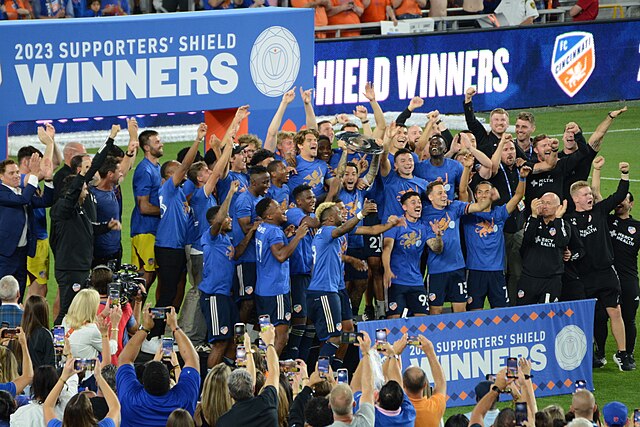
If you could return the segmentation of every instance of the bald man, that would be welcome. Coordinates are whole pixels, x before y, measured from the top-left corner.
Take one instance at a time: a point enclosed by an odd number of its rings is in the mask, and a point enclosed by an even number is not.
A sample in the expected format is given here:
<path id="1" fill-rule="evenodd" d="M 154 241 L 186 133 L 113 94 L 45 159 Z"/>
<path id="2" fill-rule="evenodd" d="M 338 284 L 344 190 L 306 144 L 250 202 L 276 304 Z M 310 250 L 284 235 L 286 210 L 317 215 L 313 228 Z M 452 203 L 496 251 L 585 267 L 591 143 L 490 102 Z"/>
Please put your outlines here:
<path id="1" fill-rule="evenodd" d="M 562 217 L 566 211 L 566 201 L 561 204 L 558 196 L 554 193 L 546 193 L 539 199 L 533 199 L 531 203 L 531 214 L 528 219 L 525 228 L 522 245 L 523 266 L 518 288 L 516 305 L 523 305 L 558 301 L 562 288 L 561 278 L 564 271 L 564 252 L 571 238 L 571 227 Z M 576 257 L 581 254 L 577 253 Z"/>
<path id="2" fill-rule="evenodd" d="M 597 408 L 594 395 L 590 391 L 585 389 L 582 389 L 575 392 L 572 398 L 572 402 L 571 404 L 570 411 L 574 413 L 576 418 L 581 418 L 586 419 L 593 422 L 594 414 Z"/>
<path id="3" fill-rule="evenodd" d="M 86 149 L 83 144 L 76 142 L 69 142 L 64 146 L 63 151 L 64 164 L 55 174 L 53 178 L 54 192 L 54 200 L 57 200 L 59 193 L 63 186 L 62 184 L 65 178 L 70 175 L 76 173 L 76 170 L 71 167 L 71 160 L 77 155 L 86 154 Z"/>

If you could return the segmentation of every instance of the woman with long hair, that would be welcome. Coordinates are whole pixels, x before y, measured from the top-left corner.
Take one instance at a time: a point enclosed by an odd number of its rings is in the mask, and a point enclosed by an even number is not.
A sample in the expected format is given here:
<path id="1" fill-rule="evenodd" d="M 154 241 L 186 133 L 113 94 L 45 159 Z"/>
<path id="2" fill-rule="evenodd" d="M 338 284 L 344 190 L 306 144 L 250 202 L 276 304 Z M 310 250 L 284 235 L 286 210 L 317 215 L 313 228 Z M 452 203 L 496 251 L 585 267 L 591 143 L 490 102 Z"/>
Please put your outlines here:
<path id="1" fill-rule="evenodd" d="M 230 368 L 222 362 L 212 368 L 206 377 L 204 381 L 201 398 L 201 402 L 198 405 L 194 417 L 197 425 L 204 427 L 215 426 L 219 417 L 231 409 L 233 403 L 230 395 L 228 391 L 228 379 L 231 372 Z"/>
<path id="2" fill-rule="evenodd" d="M 63 419 L 56 418 L 55 405 L 65 384 L 73 375 L 79 373 L 74 368 L 75 359 L 68 358 L 62 373 L 53 389 L 47 397 L 43 405 L 45 422 L 48 427 L 118 427 L 120 423 L 120 404 L 116 395 L 101 374 L 101 368 L 100 361 L 96 359 L 94 375 L 98 385 L 107 402 L 109 409 L 106 417 L 99 421 L 95 418 L 90 400 L 86 393 L 80 393 L 73 396 L 68 403 L 65 409 Z"/>
<path id="3" fill-rule="evenodd" d="M 24 311 L 22 319 L 22 328 L 27 338 L 27 343 L 34 370 L 41 366 L 55 364 L 55 353 L 53 343 L 53 337 L 48 328 L 49 316 L 48 304 L 45 298 L 39 295 L 31 295 L 27 300 L 24 307 Z"/>

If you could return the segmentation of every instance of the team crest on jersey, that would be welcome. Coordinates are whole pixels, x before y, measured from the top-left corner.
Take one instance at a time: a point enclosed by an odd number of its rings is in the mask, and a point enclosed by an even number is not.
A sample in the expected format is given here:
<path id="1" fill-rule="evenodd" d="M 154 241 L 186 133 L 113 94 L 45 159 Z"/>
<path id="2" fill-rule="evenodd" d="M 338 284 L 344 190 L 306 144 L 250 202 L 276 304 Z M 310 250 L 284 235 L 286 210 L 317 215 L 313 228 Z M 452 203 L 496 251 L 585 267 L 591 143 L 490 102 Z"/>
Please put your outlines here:
<path id="1" fill-rule="evenodd" d="M 525 294 L 523 290 L 519 290 L 518 293 L 518 298 L 524 298 Z"/>
<path id="2" fill-rule="evenodd" d="M 299 304 L 295 304 L 293 308 L 296 313 L 300 313 L 302 310 L 302 306 Z"/>
<path id="3" fill-rule="evenodd" d="M 220 331 L 221 335 L 226 335 L 228 331 L 228 327 L 224 326 L 220 328 Z"/>
<path id="4" fill-rule="evenodd" d="M 42 279 L 47 278 L 46 275 L 47 277 L 47 272 L 44 270 L 43 270 L 39 272 L 39 277 L 44 278 Z M 634 231 L 635 233 L 635 228 Z"/>
<path id="5" fill-rule="evenodd" d="M 285 320 L 289 321 L 291 318 L 291 314 L 290 312 L 286 312 L 284 318 L 285 316 Z"/>
<path id="6" fill-rule="evenodd" d="M 549 233 L 552 237 L 556 235 L 556 229 L 553 227 L 552 226 L 549 230 Z"/>
<path id="7" fill-rule="evenodd" d="M 253 292 L 253 287 L 251 286 L 246 286 L 245 288 L 245 292 L 247 295 L 251 295 Z"/>
<path id="8" fill-rule="evenodd" d="M 412 246 L 419 247 L 422 245 L 422 235 L 421 231 L 417 232 L 412 230 L 410 233 L 406 233 L 402 235 L 401 234 L 400 243 L 401 246 L 406 249 Z"/>
<path id="9" fill-rule="evenodd" d="M 342 332 L 342 325 L 341 323 L 337 323 L 335 326 L 336 330 L 340 332 L 341 330 Z"/>
<path id="10" fill-rule="evenodd" d="M 635 234 L 636 230 L 637 229 L 633 226 L 629 226 L 628 228 L 628 232 L 631 234 Z"/>
<path id="11" fill-rule="evenodd" d="M 429 300 L 431 301 L 435 301 L 436 297 L 437 297 L 435 293 L 430 293 L 429 296 Z"/>
<path id="12" fill-rule="evenodd" d="M 498 226 L 494 224 L 494 220 L 495 219 L 491 218 L 491 221 L 487 221 L 487 220 L 476 223 L 476 226 L 475 231 L 479 236 L 480 238 L 485 237 L 489 234 L 497 232 L 498 228 Z"/>
<path id="13" fill-rule="evenodd" d="M 595 67 L 595 51 L 594 38 L 591 33 L 578 31 L 559 34 L 555 40 L 551 65 L 551 72 L 558 85 L 570 97 L 574 97 L 582 88 L 586 83 L 592 74 Z"/>
<path id="14" fill-rule="evenodd" d="M 395 311 L 397 308 L 397 304 L 396 302 L 393 302 L 389 303 L 389 310 L 391 311 Z"/>

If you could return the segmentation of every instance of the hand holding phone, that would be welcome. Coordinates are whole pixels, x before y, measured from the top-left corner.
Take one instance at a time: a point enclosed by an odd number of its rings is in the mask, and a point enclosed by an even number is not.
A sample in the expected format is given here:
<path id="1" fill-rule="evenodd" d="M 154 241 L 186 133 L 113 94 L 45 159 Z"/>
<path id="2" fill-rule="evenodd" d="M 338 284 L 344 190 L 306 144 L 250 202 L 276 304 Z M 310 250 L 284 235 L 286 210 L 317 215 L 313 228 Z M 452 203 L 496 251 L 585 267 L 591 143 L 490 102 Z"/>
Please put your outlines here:
<path id="1" fill-rule="evenodd" d="M 151 314 L 154 319 L 161 319 L 165 320 L 166 318 L 167 313 L 170 309 L 166 307 L 154 307 L 149 309 Z"/>
<path id="2" fill-rule="evenodd" d="M 515 411 L 516 425 L 519 426 L 523 426 L 525 421 L 528 421 L 527 404 L 526 402 L 516 402 L 515 407 Z"/>
<path id="3" fill-rule="evenodd" d="M 238 345 L 236 348 L 236 365 L 239 367 L 246 367 L 246 350 L 244 345 Z"/>
<path id="4" fill-rule="evenodd" d="M 174 339 L 171 337 L 163 337 L 162 344 L 163 359 L 168 359 L 170 358 L 174 348 Z"/>
<path id="5" fill-rule="evenodd" d="M 325 356 L 319 356 L 318 359 L 318 371 L 320 375 L 321 378 L 326 378 L 329 372 L 329 358 Z"/>
<path id="6" fill-rule="evenodd" d="M 95 370 L 96 360 L 97 359 L 86 359 L 76 358 L 74 361 L 74 370 L 79 371 L 84 371 L 88 370 L 92 371 Z"/>
<path id="7" fill-rule="evenodd" d="M 54 347 L 57 348 L 63 348 L 65 343 L 64 342 L 65 330 L 64 326 L 58 325 L 53 327 L 53 339 Z"/>
<path id="8" fill-rule="evenodd" d="M 382 351 L 383 350 L 383 346 L 387 341 L 387 333 L 386 329 L 376 329 L 376 347 L 378 351 Z"/>
<path id="9" fill-rule="evenodd" d="M 518 374 L 518 363 L 517 358 L 513 357 L 509 357 L 507 360 L 507 378 L 517 378 Z"/>
<path id="10" fill-rule="evenodd" d="M 342 368 L 337 370 L 337 383 L 340 384 L 347 384 L 349 383 L 348 374 L 348 370 L 344 368 Z"/>

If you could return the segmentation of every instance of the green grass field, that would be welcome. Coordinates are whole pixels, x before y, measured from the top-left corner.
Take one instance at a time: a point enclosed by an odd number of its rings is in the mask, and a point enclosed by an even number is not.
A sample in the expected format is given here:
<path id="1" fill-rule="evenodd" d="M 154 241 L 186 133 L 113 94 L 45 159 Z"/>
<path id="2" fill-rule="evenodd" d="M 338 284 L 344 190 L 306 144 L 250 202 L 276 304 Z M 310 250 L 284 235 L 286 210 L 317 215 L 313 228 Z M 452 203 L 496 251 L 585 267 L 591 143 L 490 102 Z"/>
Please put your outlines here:
<path id="1" fill-rule="evenodd" d="M 640 101 L 625 103 L 615 103 L 567 107 L 544 108 L 530 110 L 535 113 L 537 125 L 536 133 L 544 133 L 561 137 L 566 122 L 575 121 L 580 125 L 587 137 L 606 116 L 609 111 L 628 105 L 630 110 L 615 120 L 606 137 L 601 153 L 607 159 L 602 175 L 605 179 L 602 184 L 602 192 L 604 196 L 614 191 L 619 176 L 618 162 L 625 161 L 631 163 L 631 191 L 636 193 L 640 186 L 640 147 L 636 144 L 640 143 Z M 613 340 L 610 335 L 607 345 L 607 353 L 608 363 L 604 368 L 594 371 L 594 382 L 596 390 L 596 396 L 601 406 L 610 400 L 619 400 L 632 409 L 640 406 L 640 370 L 629 372 L 620 372 L 611 359 L 614 349 Z M 129 262 L 131 250 L 129 232 L 130 215 L 133 205 L 131 179 L 134 172 L 130 172 L 122 186 L 124 203 L 123 234 L 123 262 Z M 557 402 L 567 410 L 571 400 L 570 395 L 538 399 L 538 408 Z M 190 143 L 175 143 L 164 145 L 164 160 L 174 159 L 178 151 Z M 55 295 L 55 282 L 51 279 L 48 299 L 52 305 Z M 470 411 L 472 407 L 448 409 L 447 415 Z M 511 111 L 512 123 L 517 112 Z M 155 287 L 148 294 L 153 298 Z M 640 352 L 636 352 L 636 356 L 640 359 Z M 142 158 L 139 153 L 138 162 Z"/>

